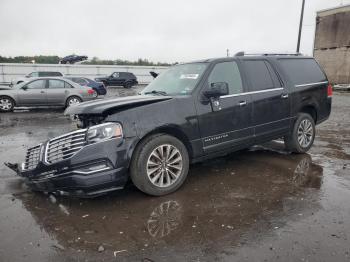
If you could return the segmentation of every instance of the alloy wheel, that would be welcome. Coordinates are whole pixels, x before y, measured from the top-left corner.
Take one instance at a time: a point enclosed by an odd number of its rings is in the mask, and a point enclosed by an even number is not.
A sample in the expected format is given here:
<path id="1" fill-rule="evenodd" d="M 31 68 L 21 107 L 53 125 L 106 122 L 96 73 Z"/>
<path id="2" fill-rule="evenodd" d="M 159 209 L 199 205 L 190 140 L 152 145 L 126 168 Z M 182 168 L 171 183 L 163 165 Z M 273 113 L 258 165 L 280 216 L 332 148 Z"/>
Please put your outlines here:
<path id="1" fill-rule="evenodd" d="M 80 102 L 81 101 L 77 98 L 74 97 L 72 98 L 68 101 L 68 105 L 70 106 L 75 104 L 79 104 Z"/>
<path id="2" fill-rule="evenodd" d="M 151 153 L 148 159 L 147 164 L 147 175 L 149 179 L 152 184 L 158 187 L 167 187 L 175 183 L 179 178 L 183 168 L 183 161 L 182 156 L 179 150 L 175 146 L 168 144 L 163 144 L 154 149 Z"/>
<path id="3" fill-rule="evenodd" d="M 314 129 L 312 124 L 310 120 L 306 119 L 305 119 L 300 122 L 297 133 L 298 137 L 298 142 L 301 147 L 306 148 L 311 144 L 314 134 Z"/>
<path id="4" fill-rule="evenodd" d="M 8 111 L 12 109 L 13 105 L 12 101 L 10 99 L 6 98 L 1 98 L 0 101 L 0 109 L 4 111 Z"/>

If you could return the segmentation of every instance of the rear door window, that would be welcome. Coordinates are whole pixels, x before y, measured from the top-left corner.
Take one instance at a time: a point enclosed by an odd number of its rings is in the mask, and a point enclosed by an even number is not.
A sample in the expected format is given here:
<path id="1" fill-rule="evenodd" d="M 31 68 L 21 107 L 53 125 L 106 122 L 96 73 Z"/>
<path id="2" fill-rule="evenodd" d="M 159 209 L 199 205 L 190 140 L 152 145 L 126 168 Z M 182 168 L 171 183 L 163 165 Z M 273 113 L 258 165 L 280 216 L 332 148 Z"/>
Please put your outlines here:
<path id="1" fill-rule="evenodd" d="M 280 86 L 277 76 L 273 69 L 269 63 L 263 60 L 249 60 L 244 62 L 245 67 L 251 84 L 251 91 L 255 91 L 266 90 L 276 88 L 276 83 L 279 88 Z"/>
<path id="2" fill-rule="evenodd" d="M 49 80 L 49 88 L 52 89 L 60 89 L 65 88 L 65 86 L 64 81 L 58 80 Z"/>
<path id="3" fill-rule="evenodd" d="M 229 94 L 236 94 L 241 93 L 243 92 L 243 88 L 242 81 L 239 69 L 237 63 L 233 61 L 229 61 L 231 62 L 224 62 L 216 64 L 209 76 L 208 81 L 209 86 L 213 83 L 221 82 L 225 82 L 228 84 L 229 90 Z"/>
<path id="4" fill-rule="evenodd" d="M 316 83 L 327 81 L 327 79 L 325 75 L 315 60 L 311 58 L 288 58 L 284 59 L 279 59 L 280 65 L 281 63 L 282 68 L 289 77 L 294 85 L 300 85 Z"/>

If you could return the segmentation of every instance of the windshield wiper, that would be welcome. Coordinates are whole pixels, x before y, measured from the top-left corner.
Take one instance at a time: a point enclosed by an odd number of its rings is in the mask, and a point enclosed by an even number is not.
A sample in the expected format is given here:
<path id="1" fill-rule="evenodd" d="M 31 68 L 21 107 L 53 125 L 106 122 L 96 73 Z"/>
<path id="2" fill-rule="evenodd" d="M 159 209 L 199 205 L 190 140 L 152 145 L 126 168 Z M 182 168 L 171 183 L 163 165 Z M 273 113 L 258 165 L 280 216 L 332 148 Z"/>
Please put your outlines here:
<path id="1" fill-rule="evenodd" d="M 166 96 L 168 94 L 164 91 L 154 90 L 146 92 L 143 94 L 154 94 Z"/>

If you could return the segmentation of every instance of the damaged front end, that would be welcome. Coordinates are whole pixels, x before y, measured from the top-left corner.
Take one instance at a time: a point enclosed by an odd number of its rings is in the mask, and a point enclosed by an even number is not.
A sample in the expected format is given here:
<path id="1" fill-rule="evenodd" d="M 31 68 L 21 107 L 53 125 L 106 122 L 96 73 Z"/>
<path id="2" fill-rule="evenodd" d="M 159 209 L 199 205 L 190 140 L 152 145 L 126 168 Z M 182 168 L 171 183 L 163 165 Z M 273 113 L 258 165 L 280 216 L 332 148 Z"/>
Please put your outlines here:
<path id="1" fill-rule="evenodd" d="M 103 194 L 123 187 L 127 181 L 127 166 L 126 153 L 127 143 L 123 136 L 122 127 L 119 123 L 109 122 L 74 131 L 51 139 L 34 147 L 29 148 L 26 153 L 25 160 L 21 165 L 8 163 L 4 164 L 25 179 L 26 184 L 36 191 L 41 191 L 54 193 L 62 195 L 72 195 L 82 197 L 89 197 Z"/>

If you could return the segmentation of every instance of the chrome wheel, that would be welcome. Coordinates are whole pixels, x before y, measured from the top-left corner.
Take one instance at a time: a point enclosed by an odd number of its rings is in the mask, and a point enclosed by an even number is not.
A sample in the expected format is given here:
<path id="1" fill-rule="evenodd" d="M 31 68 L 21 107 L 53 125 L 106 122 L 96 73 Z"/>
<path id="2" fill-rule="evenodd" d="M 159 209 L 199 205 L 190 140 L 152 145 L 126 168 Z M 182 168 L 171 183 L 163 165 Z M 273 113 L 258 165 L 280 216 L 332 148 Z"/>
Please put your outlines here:
<path id="1" fill-rule="evenodd" d="M 96 90 L 95 89 L 92 95 L 94 98 L 98 97 L 98 94 Z"/>
<path id="2" fill-rule="evenodd" d="M 4 111 L 8 111 L 12 109 L 13 105 L 13 102 L 8 98 L 0 98 L 0 109 Z"/>
<path id="3" fill-rule="evenodd" d="M 71 98 L 70 98 L 68 102 L 68 103 L 69 106 L 73 105 L 78 104 L 81 102 L 80 99 L 79 99 L 75 97 Z"/>
<path id="4" fill-rule="evenodd" d="M 305 119 L 300 122 L 297 132 L 298 140 L 299 145 L 304 148 L 306 148 L 311 144 L 314 134 L 314 129 L 312 124 L 310 120 L 306 119 Z"/>
<path id="5" fill-rule="evenodd" d="M 158 187 L 167 187 L 175 183 L 179 178 L 183 168 L 183 161 L 182 156 L 179 150 L 175 146 L 168 144 L 163 144 L 154 149 L 150 155 L 147 162 L 147 174 L 148 178 L 152 184 Z"/>

